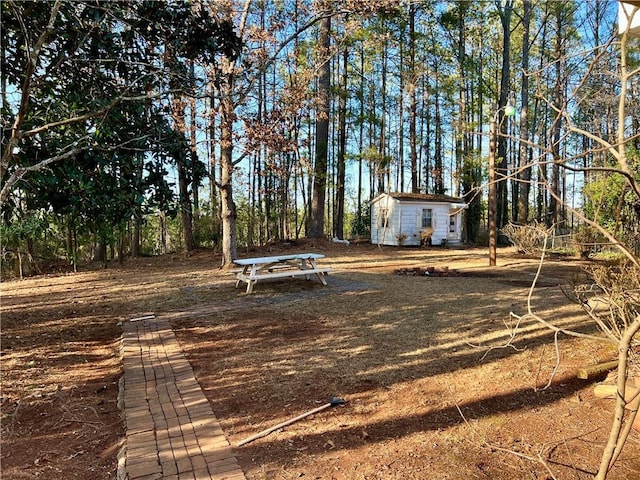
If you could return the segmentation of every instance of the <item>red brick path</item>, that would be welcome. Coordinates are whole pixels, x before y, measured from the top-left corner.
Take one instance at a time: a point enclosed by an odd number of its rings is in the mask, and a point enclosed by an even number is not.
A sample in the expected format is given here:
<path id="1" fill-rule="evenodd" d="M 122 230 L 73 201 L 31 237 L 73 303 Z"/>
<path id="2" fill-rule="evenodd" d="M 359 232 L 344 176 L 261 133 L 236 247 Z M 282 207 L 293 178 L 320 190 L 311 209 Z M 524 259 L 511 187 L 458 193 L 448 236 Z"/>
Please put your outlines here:
<path id="1" fill-rule="evenodd" d="M 245 480 L 245 476 L 237 462 L 235 455 L 208 402 L 195 378 L 191 367 L 182 352 L 168 321 L 160 319 L 152 319 L 123 323 L 122 354 L 124 366 L 124 410 L 126 421 L 126 453 L 124 469 L 128 480 L 154 480 L 158 479 L 179 480 Z"/>

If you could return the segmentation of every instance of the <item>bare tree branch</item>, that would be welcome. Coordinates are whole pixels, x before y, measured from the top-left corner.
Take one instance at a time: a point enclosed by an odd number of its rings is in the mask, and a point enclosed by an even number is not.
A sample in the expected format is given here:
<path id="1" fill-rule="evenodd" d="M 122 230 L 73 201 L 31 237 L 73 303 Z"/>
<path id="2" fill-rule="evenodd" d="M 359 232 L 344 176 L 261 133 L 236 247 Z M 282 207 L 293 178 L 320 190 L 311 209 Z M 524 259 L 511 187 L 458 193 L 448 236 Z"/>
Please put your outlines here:
<path id="1" fill-rule="evenodd" d="M 25 117 L 29 104 L 32 76 L 37 68 L 40 52 L 46 40 L 54 32 L 54 24 L 62 4 L 62 0 L 56 0 L 52 7 L 47 26 L 41 34 L 32 50 L 28 44 L 24 45 L 28 61 L 26 67 L 22 89 L 19 108 L 12 127 L 12 133 L 5 148 L 0 163 L 0 178 L 4 177 L 9 164 L 9 160 L 18 144 L 19 138 L 19 132 Z M 21 15 L 17 15 L 25 35 L 25 43 L 28 36 L 28 31 L 22 20 Z M 17 12 L 18 8 L 12 0 L 9 5 Z"/>
<path id="2" fill-rule="evenodd" d="M 0 205 L 4 205 L 13 189 L 14 185 L 24 177 L 28 173 L 36 171 L 41 171 L 51 164 L 74 156 L 81 151 L 85 150 L 89 147 L 83 147 L 81 148 L 76 148 L 64 153 L 49 158 L 38 163 L 38 164 L 26 167 L 17 167 L 11 174 L 0 190 Z"/>

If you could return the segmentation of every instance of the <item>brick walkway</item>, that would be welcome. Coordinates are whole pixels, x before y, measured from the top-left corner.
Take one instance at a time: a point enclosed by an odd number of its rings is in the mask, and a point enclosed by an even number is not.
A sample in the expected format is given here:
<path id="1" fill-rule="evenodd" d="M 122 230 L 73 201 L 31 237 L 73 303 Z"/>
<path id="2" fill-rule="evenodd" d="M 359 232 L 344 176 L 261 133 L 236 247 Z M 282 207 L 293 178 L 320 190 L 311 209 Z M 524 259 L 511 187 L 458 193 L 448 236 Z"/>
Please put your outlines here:
<path id="1" fill-rule="evenodd" d="M 124 370 L 124 385 L 123 398 L 126 423 L 126 455 L 118 477 L 130 480 L 154 480 L 158 479 L 187 480 L 213 479 L 218 480 L 245 480 L 244 474 L 239 466 L 232 449 L 194 375 L 190 365 L 184 356 L 168 321 L 160 319 L 149 319 L 132 322 L 128 321 L 123 324 L 122 351 Z"/>

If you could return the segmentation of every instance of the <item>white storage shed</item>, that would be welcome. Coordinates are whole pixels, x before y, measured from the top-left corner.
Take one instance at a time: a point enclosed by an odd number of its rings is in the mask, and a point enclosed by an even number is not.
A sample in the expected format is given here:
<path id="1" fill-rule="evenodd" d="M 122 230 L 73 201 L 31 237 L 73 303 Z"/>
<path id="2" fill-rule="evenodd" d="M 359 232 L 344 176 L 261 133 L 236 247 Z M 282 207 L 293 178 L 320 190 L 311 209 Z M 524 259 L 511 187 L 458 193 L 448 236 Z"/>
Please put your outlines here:
<path id="1" fill-rule="evenodd" d="M 462 225 L 463 213 L 467 206 L 461 198 L 444 195 L 419 194 L 407 193 L 385 193 L 377 196 L 371 202 L 371 243 L 379 245 L 390 245 L 417 246 L 427 243 L 432 245 L 457 244 L 462 243 Z"/>

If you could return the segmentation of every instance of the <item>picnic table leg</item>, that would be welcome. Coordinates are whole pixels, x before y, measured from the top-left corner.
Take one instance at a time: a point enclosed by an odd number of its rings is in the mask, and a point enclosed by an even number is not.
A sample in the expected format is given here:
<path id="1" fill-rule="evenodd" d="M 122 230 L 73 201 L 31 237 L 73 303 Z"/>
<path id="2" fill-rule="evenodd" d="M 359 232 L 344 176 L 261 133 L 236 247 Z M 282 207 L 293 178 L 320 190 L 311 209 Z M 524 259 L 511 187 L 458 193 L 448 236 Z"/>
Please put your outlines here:
<path id="1" fill-rule="evenodd" d="M 240 284 L 241 280 L 237 275 L 237 279 L 235 287 L 237 289 Z M 245 275 L 248 269 L 248 266 L 245 265 L 243 268 L 242 273 L 242 275 Z"/>
<path id="2" fill-rule="evenodd" d="M 309 270 L 314 268 L 314 263 L 312 259 L 304 258 L 300 260 L 299 269 L 304 271 Z M 305 278 L 306 280 L 310 280 L 310 276 L 306 274 Z"/>
<path id="3" fill-rule="evenodd" d="M 251 278 L 255 277 L 256 273 L 259 270 L 258 265 L 254 264 L 251 268 L 250 276 L 247 280 L 247 285 L 246 294 L 248 294 L 252 293 L 253 287 L 253 285 L 258 281 L 256 280 L 251 280 Z"/>
<path id="4" fill-rule="evenodd" d="M 322 272 L 317 272 L 316 275 L 319 280 L 322 284 L 326 286 L 327 284 L 325 277 L 325 274 Z M 317 264 L 315 260 L 315 259 L 310 258 L 309 260 L 308 258 L 309 264 L 310 264 L 312 269 L 317 269 Z"/>
<path id="5" fill-rule="evenodd" d="M 313 268 L 313 266 L 312 262 L 308 259 L 300 259 L 299 269 L 305 271 Z M 306 274 L 305 278 L 306 280 L 310 280 L 310 276 Z"/>

